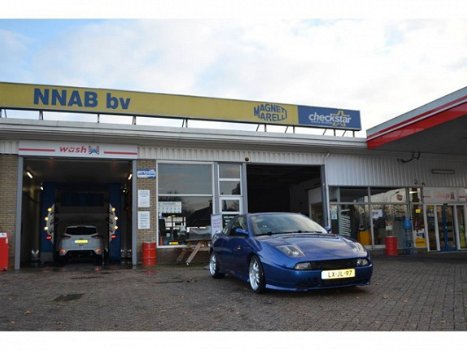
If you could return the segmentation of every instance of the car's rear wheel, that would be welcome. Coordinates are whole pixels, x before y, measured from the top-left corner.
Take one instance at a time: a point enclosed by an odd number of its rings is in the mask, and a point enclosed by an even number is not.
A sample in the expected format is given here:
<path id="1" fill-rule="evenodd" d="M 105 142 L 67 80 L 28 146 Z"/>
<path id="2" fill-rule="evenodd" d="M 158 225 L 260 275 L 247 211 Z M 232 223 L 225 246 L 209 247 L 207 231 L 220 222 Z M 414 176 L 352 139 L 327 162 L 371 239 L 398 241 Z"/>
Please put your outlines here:
<path id="1" fill-rule="evenodd" d="M 220 278 L 224 277 L 224 273 L 222 273 L 220 272 L 218 260 L 216 255 L 213 251 L 210 256 L 209 266 L 209 270 L 212 277 L 215 278 Z"/>
<path id="2" fill-rule="evenodd" d="M 266 290 L 265 285 L 266 285 L 265 281 L 264 270 L 260 260 L 257 256 L 252 256 L 249 266 L 249 281 L 251 289 L 256 293 L 262 293 Z"/>

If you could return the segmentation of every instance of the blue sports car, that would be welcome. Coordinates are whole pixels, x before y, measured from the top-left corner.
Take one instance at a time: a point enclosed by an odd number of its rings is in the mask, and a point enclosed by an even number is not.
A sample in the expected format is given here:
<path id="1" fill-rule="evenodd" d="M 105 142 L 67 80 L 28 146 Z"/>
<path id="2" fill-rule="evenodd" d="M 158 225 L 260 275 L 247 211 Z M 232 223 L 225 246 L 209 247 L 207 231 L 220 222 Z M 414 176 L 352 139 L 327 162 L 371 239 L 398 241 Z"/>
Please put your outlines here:
<path id="1" fill-rule="evenodd" d="M 372 275 L 373 265 L 368 253 L 361 244 L 353 240 L 339 235 L 331 234 L 318 224 L 304 215 L 292 213 L 255 213 L 235 216 L 223 232 L 213 235 L 209 267 L 212 278 L 220 278 L 227 274 L 235 276 L 248 283 L 254 292 L 261 293 L 268 289 L 299 291 L 317 289 L 365 285 L 369 284 Z"/>

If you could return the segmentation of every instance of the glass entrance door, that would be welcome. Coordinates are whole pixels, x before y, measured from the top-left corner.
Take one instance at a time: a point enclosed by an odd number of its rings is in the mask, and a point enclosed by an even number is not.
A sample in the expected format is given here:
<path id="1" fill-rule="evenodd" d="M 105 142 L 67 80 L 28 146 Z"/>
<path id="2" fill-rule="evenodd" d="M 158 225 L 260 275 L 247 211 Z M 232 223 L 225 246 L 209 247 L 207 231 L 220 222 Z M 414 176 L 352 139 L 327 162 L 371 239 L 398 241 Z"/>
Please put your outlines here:
<path id="1" fill-rule="evenodd" d="M 456 235 L 454 215 L 454 206 L 448 205 L 444 205 L 440 206 L 437 206 L 437 211 L 438 230 L 440 246 L 440 250 L 444 251 L 453 250 L 457 249 L 456 240 Z"/>
<path id="2" fill-rule="evenodd" d="M 425 213 L 426 213 L 426 224 L 428 236 L 429 246 L 429 251 L 434 251 L 439 250 L 438 224 L 436 212 L 436 206 L 432 205 L 427 205 Z"/>
<path id="3" fill-rule="evenodd" d="M 467 238 L 465 226 L 466 222 L 465 223 L 466 213 L 466 206 L 458 206 L 456 207 L 457 213 L 458 228 L 459 236 L 459 244 L 461 249 L 467 249 Z"/>
<path id="4" fill-rule="evenodd" d="M 426 205 L 426 224 L 429 242 L 429 250 L 447 251 L 461 249 L 467 249 L 467 238 L 465 226 L 467 214 L 467 210 L 465 205 Z"/>

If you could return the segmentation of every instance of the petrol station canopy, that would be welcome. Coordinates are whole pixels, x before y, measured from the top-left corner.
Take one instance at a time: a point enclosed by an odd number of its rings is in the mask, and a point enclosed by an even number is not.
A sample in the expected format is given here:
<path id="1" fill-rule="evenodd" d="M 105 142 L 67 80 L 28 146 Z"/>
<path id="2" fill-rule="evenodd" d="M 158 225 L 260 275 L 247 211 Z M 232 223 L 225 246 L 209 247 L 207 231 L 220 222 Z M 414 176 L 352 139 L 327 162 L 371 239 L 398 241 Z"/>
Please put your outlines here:
<path id="1" fill-rule="evenodd" d="M 423 153 L 462 155 L 467 155 L 467 86 L 459 90 L 433 101 L 393 119 L 367 130 L 367 144 L 369 149 L 388 151 L 412 152 L 412 157 L 418 157 Z"/>

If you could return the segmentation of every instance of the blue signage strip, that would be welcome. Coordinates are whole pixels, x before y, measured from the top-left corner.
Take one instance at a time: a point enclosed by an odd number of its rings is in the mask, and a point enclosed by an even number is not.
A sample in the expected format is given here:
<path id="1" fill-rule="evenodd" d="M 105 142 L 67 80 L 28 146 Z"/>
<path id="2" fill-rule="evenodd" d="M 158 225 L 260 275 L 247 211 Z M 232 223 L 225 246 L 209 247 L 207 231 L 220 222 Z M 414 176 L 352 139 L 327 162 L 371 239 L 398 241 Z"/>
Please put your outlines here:
<path id="1" fill-rule="evenodd" d="M 352 130 L 361 130 L 360 111 L 329 108 L 316 107 L 298 106 L 298 122 L 299 126 L 303 126 L 321 128 Z"/>
<path id="2" fill-rule="evenodd" d="M 156 173 L 155 169 L 139 169 L 141 170 L 137 170 L 137 178 L 141 178 L 152 179 L 156 178 Z"/>

